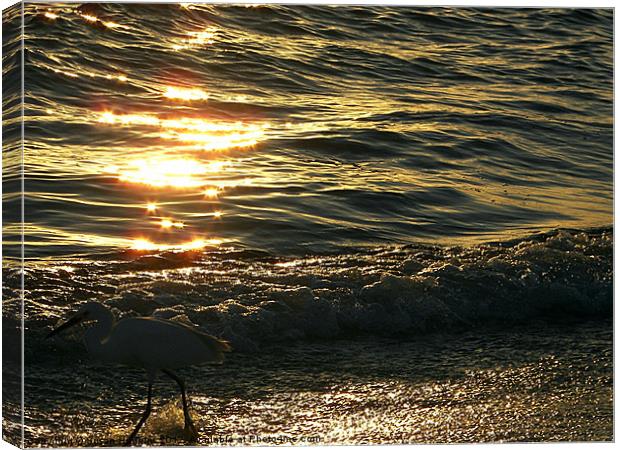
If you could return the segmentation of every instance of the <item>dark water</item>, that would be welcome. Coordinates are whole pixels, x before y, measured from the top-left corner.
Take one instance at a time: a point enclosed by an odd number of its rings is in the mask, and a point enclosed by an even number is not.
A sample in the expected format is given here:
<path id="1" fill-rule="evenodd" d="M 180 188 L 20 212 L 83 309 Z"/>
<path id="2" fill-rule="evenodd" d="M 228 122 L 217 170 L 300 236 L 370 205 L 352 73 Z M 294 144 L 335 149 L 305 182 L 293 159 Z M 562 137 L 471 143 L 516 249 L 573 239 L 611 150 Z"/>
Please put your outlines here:
<path id="1" fill-rule="evenodd" d="M 143 245 L 142 239 L 161 247 L 199 241 L 203 245 L 219 243 L 286 254 L 333 250 L 340 247 L 419 242 L 473 242 L 519 236 L 560 226 L 582 227 L 608 225 L 612 219 L 612 14 L 611 10 L 437 9 L 306 6 L 131 5 L 107 4 L 76 12 L 76 5 L 28 5 L 26 9 L 25 75 L 26 89 L 26 257 L 106 251 Z M 167 97 L 170 89 L 191 89 L 189 100 Z M 162 228 L 161 219 L 183 224 L 184 228 Z M 159 208 L 149 215 L 145 206 L 155 202 Z M 58 15 L 54 21 L 43 16 L 44 11 Z"/>
<path id="2" fill-rule="evenodd" d="M 202 445 L 218 434 L 322 436 L 322 443 L 466 442 L 509 440 L 611 440 L 611 320 L 613 307 L 612 130 L 612 10 L 467 9 L 301 6 L 262 6 L 101 4 L 78 9 L 78 4 L 25 5 L 25 269 L 9 258 L 3 268 L 3 330 L 18 330 L 20 301 L 16 293 L 24 274 L 26 342 L 26 446 L 95 444 L 125 436 L 142 405 L 142 375 L 88 363 L 77 332 L 51 342 L 42 337 L 82 301 L 97 299 L 112 307 L 117 316 L 149 315 L 188 321 L 232 342 L 236 351 L 223 368 L 189 369 Z M 11 174 L 19 162 L 19 121 L 5 122 L 4 255 L 18 256 L 19 177 Z M 144 434 L 147 443 L 183 444 L 178 428 L 179 408 L 170 400 Z M 18 56 L 18 30 L 5 26 L 5 62 Z M 15 430 L 19 419 L 18 405 L 8 402 L 4 429 Z M 19 95 L 4 95 L 5 110 L 18 112 Z M 19 80 L 19 65 L 6 64 L 4 78 Z M 5 355 L 19 361 L 18 348 L 5 348 Z M 172 400 L 172 388 L 162 382 L 159 389 Z"/>

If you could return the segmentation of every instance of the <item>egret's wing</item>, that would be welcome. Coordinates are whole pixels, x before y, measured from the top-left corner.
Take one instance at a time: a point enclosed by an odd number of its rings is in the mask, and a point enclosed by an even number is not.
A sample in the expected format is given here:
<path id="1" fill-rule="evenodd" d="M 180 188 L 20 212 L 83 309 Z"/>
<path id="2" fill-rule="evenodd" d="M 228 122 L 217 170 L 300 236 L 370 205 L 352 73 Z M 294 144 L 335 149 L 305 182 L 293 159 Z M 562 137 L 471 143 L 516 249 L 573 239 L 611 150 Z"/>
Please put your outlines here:
<path id="1" fill-rule="evenodd" d="M 195 328 L 176 322 L 153 318 L 127 318 L 118 322 L 112 331 L 107 344 L 119 355 L 118 361 L 129 364 L 135 364 L 146 367 L 171 369 L 208 362 L 221 362 L 223 358 L 223 352 L 230 348 L 228 344 Z"/>
<path id="2" fill-rule="evenodd" d="M 163 322 L 168 325 L 180 327 L 194 334 L 200 338 L 205 346 L 212 350 L 216 355 L 217 361 L 223 361 L 224 356 L 222 352 L 230 352 L 232 349 L 229 342 L 220 339 L 208 334 L 197 328 L 181 322 L 169 321 L 156 318 L 146 318 L 146 319 L 158 322 Z"/>

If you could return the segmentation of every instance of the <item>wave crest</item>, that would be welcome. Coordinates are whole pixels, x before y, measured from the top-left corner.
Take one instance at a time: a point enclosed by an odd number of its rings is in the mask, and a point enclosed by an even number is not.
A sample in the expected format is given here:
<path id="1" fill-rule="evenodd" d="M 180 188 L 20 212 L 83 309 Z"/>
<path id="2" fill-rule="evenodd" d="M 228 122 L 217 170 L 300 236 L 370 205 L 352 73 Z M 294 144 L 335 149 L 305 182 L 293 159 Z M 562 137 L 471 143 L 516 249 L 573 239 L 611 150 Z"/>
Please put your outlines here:
<path id="1" fill-rule="evenodd" d="M 161 270 L 159 259 L 180 261 L 179 255 L 162 254 L 153 268 L 131 261 L 67 264 L 28 268 L 26 272 L 26 322 L 33 337 L 42 337 L 60 318 L 65 317 L 81 303 L 96 297 L 113 308 L 119 317 L 152 314 L 163 318 L 186 321 L 229 340 L 237 350 L 252 351 L 264 344 L 295 340 L 366 336 L 409 335 L 518 324 L 535 320 L 557 321 L 611 317 L 613 306 L 613 235 L 611 229 L 589 231 L 561 230 L 517 240 L 465 247 L 417 245 L 374 249 L 335 255 L 317 255 L 296 260 L 235 251 L 192 259 L 188 266 Z M 6 301 L 5 318 L 16 317 L 18 302 Z M 7 273 L 8 283 L 20 279 Z"/>

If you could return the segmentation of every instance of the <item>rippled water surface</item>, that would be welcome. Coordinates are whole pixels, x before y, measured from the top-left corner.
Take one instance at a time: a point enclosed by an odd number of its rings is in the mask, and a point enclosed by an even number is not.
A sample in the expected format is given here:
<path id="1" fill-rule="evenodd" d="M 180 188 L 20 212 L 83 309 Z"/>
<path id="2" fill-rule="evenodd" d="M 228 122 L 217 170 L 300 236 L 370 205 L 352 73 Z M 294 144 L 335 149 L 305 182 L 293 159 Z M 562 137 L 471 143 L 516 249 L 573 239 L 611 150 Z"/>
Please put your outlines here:
<path id="1" fill-rule="evenodd" d="M 278 252 L 328 251 L 338 247 L 426 241 L 445 242 L 476 242 L 557 227 L 606 225 L 611 222 L 612 180 L 612 12 L 607 10 L 507 10 L 305 6 L 115 5 L 26 5 L 26 225 L 27 257 L 131 248 L 154 249 L 228 244 Z"/>
<path id="2" fill-rule="evenodd" d="M 235 350 L 222 367 L 187 369 L 201 445 L 215 445 L 217 436 L 320 438 L 309 443 L 359 443 L 612 440 L 613 185 L 612 10 L 505 9 L 173 4 L 30 4 L 25 4 L 25 267 L 19 267 L 19 94 L 4 91 L 3 327 L 6 358 L 18 367 L 22 279 L 23 285 L 26 373 L 26 446 L 114 445 L 127 434 L 143 406 L 143 373 L 91 363 L 80 341 L 82 329 L 48 341 L 44 336 L 81 303 L 95 298 L 120 318 L 145 314 L 190 323 L 229 341 Z M 156 384 L 158 409 L 142 435 L 147 444 L 183 445 L 173 387 L 161 380 Z M 4 14 L 4 80 L 19 85 L 19 13 Z M 18 389 L 5 390 L 4 429 L 17 434 L 20 417 Z M 18 386 L 20 373 L 5 365 L 5 386 Z"/>

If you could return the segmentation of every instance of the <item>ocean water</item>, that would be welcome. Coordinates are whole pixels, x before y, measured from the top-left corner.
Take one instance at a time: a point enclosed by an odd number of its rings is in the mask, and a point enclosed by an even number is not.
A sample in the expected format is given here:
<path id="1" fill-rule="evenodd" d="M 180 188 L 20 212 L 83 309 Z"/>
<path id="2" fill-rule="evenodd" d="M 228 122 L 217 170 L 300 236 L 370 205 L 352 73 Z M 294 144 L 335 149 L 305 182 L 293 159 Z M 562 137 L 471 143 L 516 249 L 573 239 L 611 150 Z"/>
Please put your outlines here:
<path id="1" fill-rule="evenodd" d="M 231 342 L 235 350 L 223 367 L 190 369 L 187 373 L 203 445 L 216 445 L 217 439 L 306 437 L 308 443 L 466 442 L 508 440 L 612 440 L 613 180 L 613 11 L 600 9 L 505 9 L 183 4 L 27 4 L 24 9 L 24 246 L 25 268 L 19 267 L 19 119 L 19 94 L 4 92 L 4 142 L 3 317 L 5 333 L 19 329 L 19 288 L 23 273 L 26 334 L 26 446 L 111 445 L 127 433 L 143 405 L 143 375 L 90 363 L 76 331 L 52 342 L 42 338 L 83 301 L 98 299 L 113 308 L 117 316 L 151 315 L 190 322 Z M 145 432 L 145 443 L 183 444 L 172 386 L 157 384 L 167 400 Z M 4 14 L 5 79 L 17 83 L 20 77 L 18 15 Z M 18 400 L 6 402 L 5 429 L 17 430 Z M 17 349 L 4 347 L 8 357 L 19 361 Z"/>

